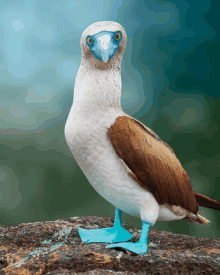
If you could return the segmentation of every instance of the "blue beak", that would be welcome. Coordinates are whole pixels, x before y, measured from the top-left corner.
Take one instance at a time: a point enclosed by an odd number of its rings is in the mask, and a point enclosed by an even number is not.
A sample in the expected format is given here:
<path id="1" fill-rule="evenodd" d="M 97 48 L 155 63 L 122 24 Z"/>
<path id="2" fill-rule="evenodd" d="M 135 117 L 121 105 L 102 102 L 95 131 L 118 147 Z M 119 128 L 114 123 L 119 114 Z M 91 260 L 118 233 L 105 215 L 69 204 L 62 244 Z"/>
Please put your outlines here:
<path id="1" fill-rule="evenodd" d="M 91 52 L 98 60 L 103 61 L 106 63 L 113 57 L 119 46 L 119 43 L 114 40 L 114 33 L 106 31 L 103 31 L 93 36 L 92 37 L 94 41 L 92 45 L 90 45 L 88 44 L 89 47 Z"/>

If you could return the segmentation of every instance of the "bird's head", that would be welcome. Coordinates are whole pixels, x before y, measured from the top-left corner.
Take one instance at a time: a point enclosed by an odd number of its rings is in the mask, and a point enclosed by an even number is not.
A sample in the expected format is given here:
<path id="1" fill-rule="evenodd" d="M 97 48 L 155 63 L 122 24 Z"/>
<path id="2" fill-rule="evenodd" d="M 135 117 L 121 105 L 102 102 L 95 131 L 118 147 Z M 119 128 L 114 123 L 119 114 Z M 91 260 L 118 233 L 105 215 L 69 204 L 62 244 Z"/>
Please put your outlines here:
<path id="1" fill-rule="evenodd" d="M 80 45 L 82 50 L 82 54 L 84 58 L 89 59 L 95 64 L 99 66 L 104 63 L 107 63 L 115 61 L 121 61 L 122 55 L 125 49 L 127 37 L 125 31 L 121 25 L 115 22 L 109 21 L 101 21 L 91 25 L 83 32 Z"/>

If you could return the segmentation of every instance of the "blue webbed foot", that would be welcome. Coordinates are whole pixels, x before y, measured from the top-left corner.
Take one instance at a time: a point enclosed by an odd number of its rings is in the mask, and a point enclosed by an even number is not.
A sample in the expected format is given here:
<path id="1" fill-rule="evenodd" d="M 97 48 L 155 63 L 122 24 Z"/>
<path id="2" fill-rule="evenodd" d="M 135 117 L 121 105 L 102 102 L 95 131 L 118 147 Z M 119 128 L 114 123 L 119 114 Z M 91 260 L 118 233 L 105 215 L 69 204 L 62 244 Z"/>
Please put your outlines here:
<path id="1" fill-rule="evenodd" d="M 129 242 L 122 242 L 115 244 L 108 245 L 107 248 L 109 248 L 120 247 L 128 250 L 134 253 L 139 254 L 144 254 L 148 251 L 147 242 L 148 233 L 150 225 L 150 224 L 143 222 L 142 223 L 142 230 L 141 235 L 139 241 L 135 243 Z"/>
<path id="2" fill-rule="evenodd" d="M 146 243 L 138 242 L 134 243 L 130 242 L 119 242 L 121 243 L 112 244 L 107 246 L 107 248 L 109 248 L 120 247 L 130 251 L 136 254 L 145 254 L 148 250 L 147 244 Z"/>
<path id="3" fill-rule="evenodd" d="M 82 242 L 87 243 L 97 243 L 95 242 L 108 243 L 121 242 L 130 240 L 132 237 L 132 236 L 126 229 L 117 227 L 113 226 L 115 227 L 99 229 L 86 229 L 78 228 L 78 229 Z"/>
<path id="4" fill-rule="evenodd" d="M 122 242 L 130 240 L 133 236 L 123 227 L 122 222 L 122 212 L 120 209 L 116 208 L 115 215 L 115 219 L 114 226 L 110 228 L 96 229 L 86 229 L 78 228 L 78 229 L 82 242 L 87 243 L 94 243 L 98 242 L 105 243 L 109 243 Z"/>

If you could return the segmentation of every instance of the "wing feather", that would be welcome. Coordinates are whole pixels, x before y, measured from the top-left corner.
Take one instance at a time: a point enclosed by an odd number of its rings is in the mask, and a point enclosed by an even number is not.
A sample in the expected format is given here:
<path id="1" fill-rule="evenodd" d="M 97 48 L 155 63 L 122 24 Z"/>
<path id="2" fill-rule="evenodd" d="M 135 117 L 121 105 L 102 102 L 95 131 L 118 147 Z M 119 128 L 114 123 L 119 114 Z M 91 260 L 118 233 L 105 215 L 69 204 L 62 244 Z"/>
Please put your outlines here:
<path id="1" fill-rule="evenodd" d="M 112 144 L 117 154 L 126 164 L 139 180 L 137 182 L 144 188 L 153 194 L 159 204 L 167 203 L 173 205 L 181 206 L 186 209 L 196 214 L 198 211 L 198 205 L 188 175 L 177 158 L 174 152 L 170 146 L 161 140 L 157 134 L 140 122 L 127 116 L 122 116 L 117 118 L 114 124 L 108 129 L 108 134 Z"/>

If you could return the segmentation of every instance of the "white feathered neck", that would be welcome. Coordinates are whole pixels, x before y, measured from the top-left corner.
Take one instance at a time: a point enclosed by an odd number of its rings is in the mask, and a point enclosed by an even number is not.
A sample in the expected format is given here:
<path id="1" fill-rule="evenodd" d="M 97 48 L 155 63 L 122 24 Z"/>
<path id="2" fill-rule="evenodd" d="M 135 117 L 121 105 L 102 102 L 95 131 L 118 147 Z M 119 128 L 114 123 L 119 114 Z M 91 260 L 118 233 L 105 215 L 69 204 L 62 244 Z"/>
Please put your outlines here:
<path id="1" fill-rule="evenodd" d="M 82 116 L 90 115 L 98 110 L 106 111 L 110 108 L 120 108 L 121 90 L 121 63 L 122 55 L 125 49 L 127 37 L 123 28 L 119 23 L 108 21 L 101 21 L 90 26 L 83 32 L 80 45 L 82 50 L 82 57 L 80 67 L 77 74 L 75 82 L 73 108 L 75 113 L 84 115 Z M 100 32 L 103 31 L 122 31 L 122 40 L 118 49 L 114 56 L 106 63 L 98 60 L 94 57 L 86 43 L 86 37 Z"/>

